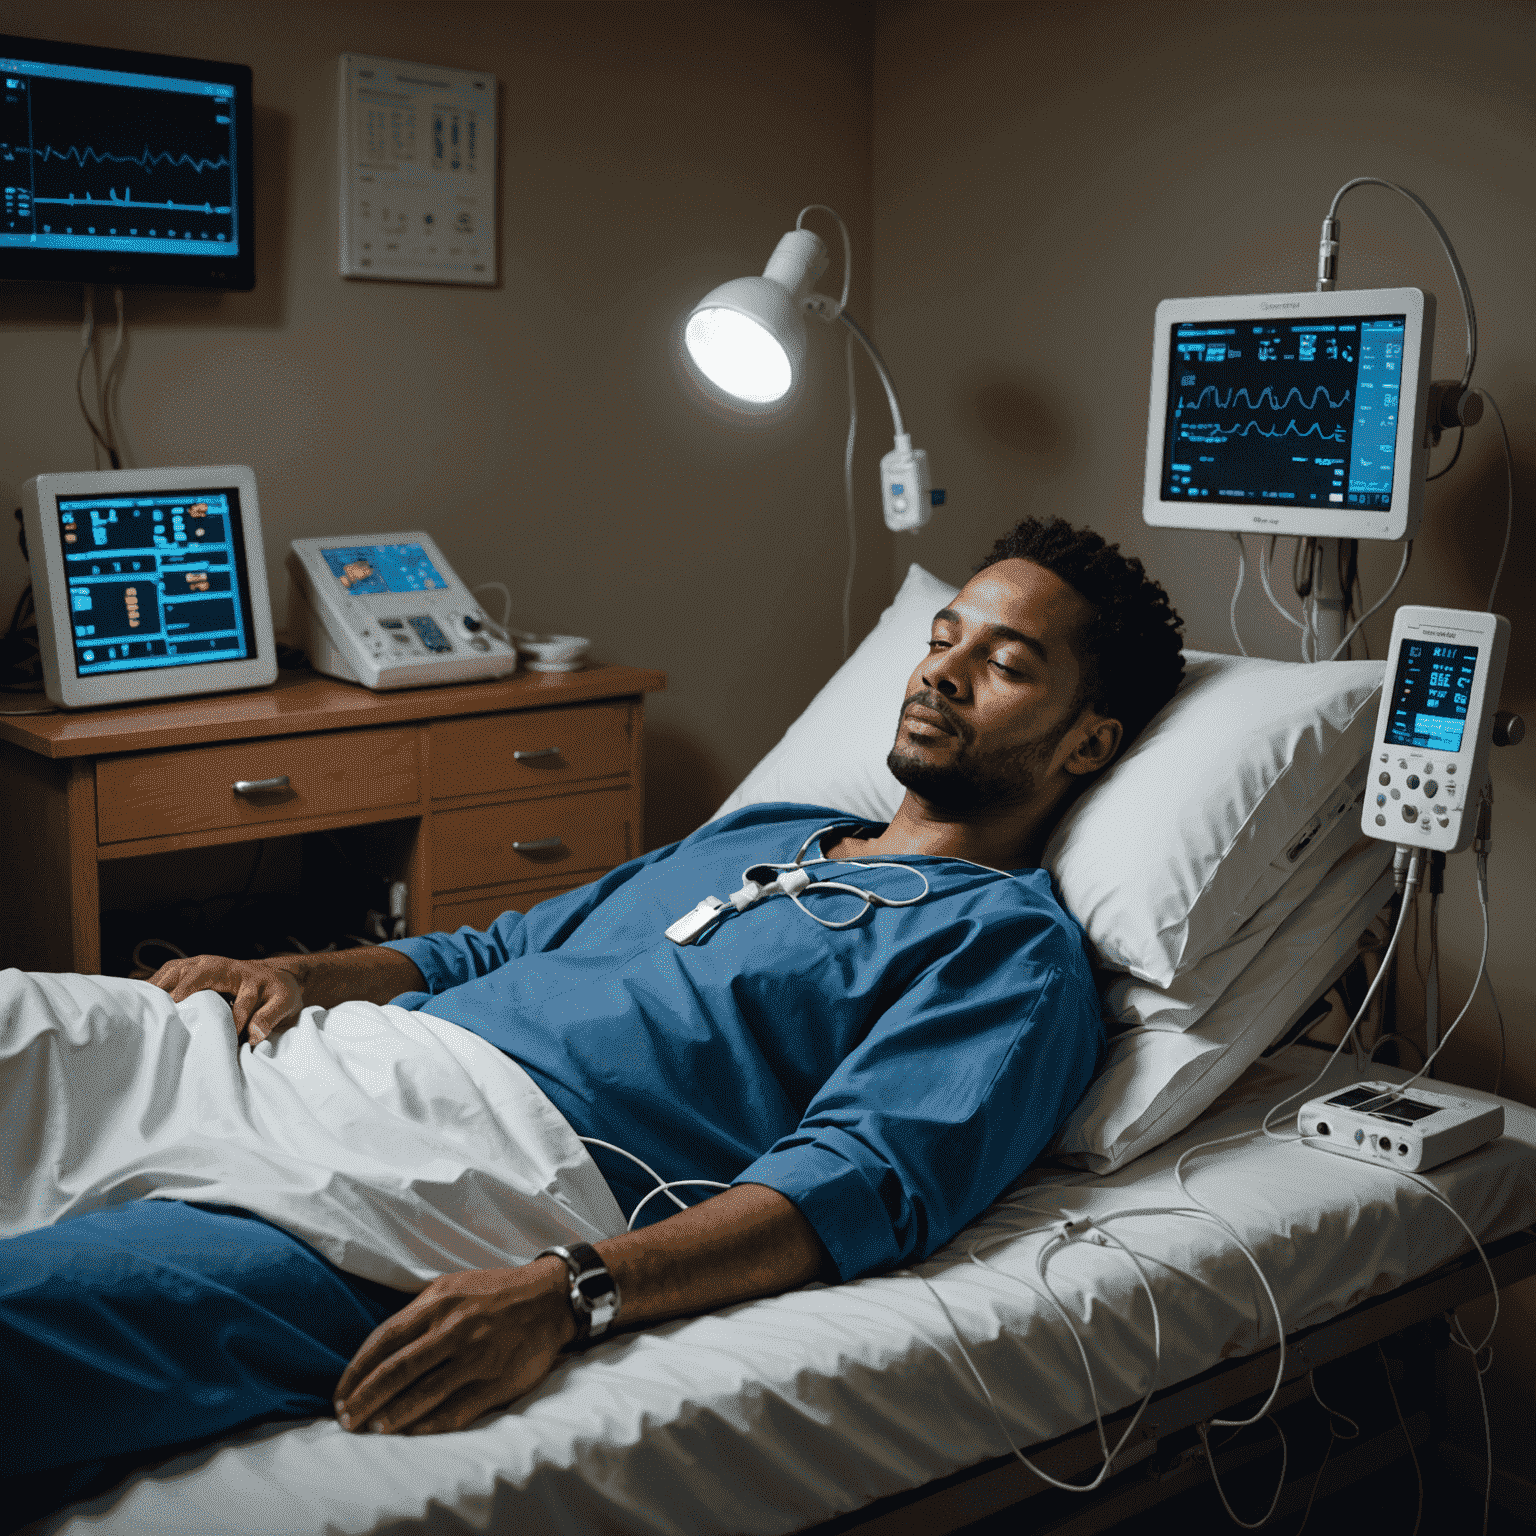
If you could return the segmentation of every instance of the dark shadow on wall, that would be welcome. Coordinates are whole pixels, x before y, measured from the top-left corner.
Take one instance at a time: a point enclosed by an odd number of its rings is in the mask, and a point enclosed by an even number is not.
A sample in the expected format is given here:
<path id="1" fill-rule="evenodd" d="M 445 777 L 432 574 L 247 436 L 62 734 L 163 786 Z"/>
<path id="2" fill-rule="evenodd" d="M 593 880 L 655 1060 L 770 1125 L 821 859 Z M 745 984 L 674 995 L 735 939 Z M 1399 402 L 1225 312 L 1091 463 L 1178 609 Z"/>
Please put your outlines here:
<path id="1" fill-rule="evenodd" d="M 1002 373 L 979 373 L 963 388 L 962 426 L 984 438 L 988 444 L 1001 446 L 1029 463 L 1038 472 L 1055 472 L 1064 469 L 1075 456 L 1077 445 L 1073 423 L 1046 387 L 1029 379 Z"/>
<path id="2" fill-rule="evenodd" d="M 721 763 L 698 740 L 672 729 L 647 722 L 645 737 L 645 821 L 642 847 L 645 852 L 678 840 L 699 828 L 734 787 Z"/>

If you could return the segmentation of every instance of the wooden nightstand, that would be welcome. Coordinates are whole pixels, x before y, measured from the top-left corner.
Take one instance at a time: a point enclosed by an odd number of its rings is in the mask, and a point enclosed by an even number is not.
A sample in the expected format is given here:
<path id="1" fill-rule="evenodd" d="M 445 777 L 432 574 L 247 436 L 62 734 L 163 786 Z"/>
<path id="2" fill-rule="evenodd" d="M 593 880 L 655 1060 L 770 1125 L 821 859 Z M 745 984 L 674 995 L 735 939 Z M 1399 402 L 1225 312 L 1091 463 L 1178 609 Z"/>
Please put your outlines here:
<path id="1" fill-rule="evenodd" d="M 524 674 L 502 682 L 378 693 L 312 674 L 283 674 L 272 688 L 254 692 L 39 716 L 0 717 L 0 966 L 94 973 L 101 967 L 99 866 L 104 862 L 387 822 L 405 829 L 399 875 L 409 886 L 407 921 L 411 934 L 489 920 L 591 879 L 641 851 L 643 695 L 665 687 L 664 673 L 625 667 L 596 667 L 570 674 Z"/>

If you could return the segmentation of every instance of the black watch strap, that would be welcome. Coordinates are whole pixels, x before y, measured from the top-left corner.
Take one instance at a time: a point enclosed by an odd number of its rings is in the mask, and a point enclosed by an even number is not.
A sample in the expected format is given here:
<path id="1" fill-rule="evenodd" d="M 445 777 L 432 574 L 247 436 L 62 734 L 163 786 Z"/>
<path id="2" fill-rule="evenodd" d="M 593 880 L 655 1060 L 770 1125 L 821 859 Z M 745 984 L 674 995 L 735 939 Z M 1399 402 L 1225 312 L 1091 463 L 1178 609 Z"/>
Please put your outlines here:
<path id="1" fill-rule="evenodd" d="M 561 1258 L 567 1269 L 568 1296 L 577 1331 L 571 1347 L 580 1348 L 603 1337 L 612 1327 L 620 1310 L 620 1294 L 616 1283 L 597 1252 L 590 1244 L 579 1243 L 566 1246 L 555 1246 L 541 1251 L 536 1258 L 552 1255 Z"/>

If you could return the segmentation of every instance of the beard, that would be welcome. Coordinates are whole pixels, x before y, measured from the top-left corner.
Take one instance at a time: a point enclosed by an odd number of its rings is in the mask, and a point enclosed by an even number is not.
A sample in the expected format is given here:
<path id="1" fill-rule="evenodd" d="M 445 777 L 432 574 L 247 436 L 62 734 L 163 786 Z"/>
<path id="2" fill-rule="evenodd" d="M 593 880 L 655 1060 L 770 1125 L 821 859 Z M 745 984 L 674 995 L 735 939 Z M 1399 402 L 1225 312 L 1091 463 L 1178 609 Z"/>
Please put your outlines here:
<path id="1" fill-rule="evenodd" d="M 1040 768 L 1047 763 L 1070 724 L 1065 721 L 1045 737 L 1015 748 L 977 751 L 974 739 L 946 707 L 941 696 L 921 691 L 903 703 L 919 702 L 941 714 L 954 732 L 960 749 L 949 762 L 935 763 L 904 750 L 898 741 L 887 756 L 887 767 L 900 784 L 942 814 L 963 817 L 1027 801 L 1036 793 Z"/>

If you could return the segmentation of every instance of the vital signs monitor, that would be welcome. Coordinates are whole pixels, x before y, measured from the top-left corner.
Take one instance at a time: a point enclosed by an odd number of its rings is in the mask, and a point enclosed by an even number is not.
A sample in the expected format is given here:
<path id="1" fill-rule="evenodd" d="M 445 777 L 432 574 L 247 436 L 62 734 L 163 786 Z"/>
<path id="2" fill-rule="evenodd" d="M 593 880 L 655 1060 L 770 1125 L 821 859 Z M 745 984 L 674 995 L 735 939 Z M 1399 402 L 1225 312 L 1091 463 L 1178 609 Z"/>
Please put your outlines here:
<path id="1" fill-rule="evenodd" d="M 79 707 L 268 686 L 278 674 L 254 474 L 243 465 L 46 474 L 25 482 L 23 514 L 34 592 L 46 696 L 61 707 Z"/>
<path id="2" fill-rule="evenodd" d="M 422 531 L 340 536 L 294 540 L 288 556 L 291 585 L 288 621 L 293 642 L 304 647 L 315 670 L 376 689 L 426 686 L 500 676 L 512 672 L 519 663 L 514 645 L 490 621 L 431 538 Z"/>
<path id="3" fill-rule="evenodd" d="M 1426 419 L 1435 310 L 1434 297 L 1414 287 L 1164 300 L 1156 312 L 1143 512 L 1148 525 L 1326 538 L 1398 540 L 1414 538 L 1419 523 L 1427 454 Z"/>

